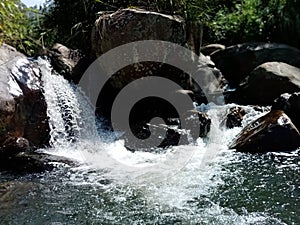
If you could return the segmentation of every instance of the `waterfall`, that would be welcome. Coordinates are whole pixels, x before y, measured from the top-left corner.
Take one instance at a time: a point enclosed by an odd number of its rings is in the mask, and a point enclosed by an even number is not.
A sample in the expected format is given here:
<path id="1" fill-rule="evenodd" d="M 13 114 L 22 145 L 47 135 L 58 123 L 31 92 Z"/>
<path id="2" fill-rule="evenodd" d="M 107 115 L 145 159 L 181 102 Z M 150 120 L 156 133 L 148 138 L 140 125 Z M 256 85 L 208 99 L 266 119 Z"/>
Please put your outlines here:
<path id="1" fill-rule="evenodd" d="M 97 131 L 95 120 L 94 109 L 90 104 L 84 93 L 73 84 L 64 79 L 62 76 L 53 71 L 48 61 L 40 58 L 38 60 L 42 73 L 42 78 L 44 85 L 45 96 L 48 107 L 47 111 L 51 130 L 50 134 L 51 138 L 50 143 L 52 147 L 51 151 L 57 154 L 76 159 L 90 165 L 90 167 L 109 171 L 108 176 L 118 179 L 131 181 L 138 180 L 142 183 L 144 179 L 157 180 L 164 179 L 175 174 L 187 165 L 191 161 L 197 159 L 198 167 L 204 167 L 210 164 L 218 155 L 223 150 L 227 150 L 227 145 L 232 138 L 242 129 L 240 128 L 229 130 L 219 127 L 228 109 L 235 105 L 218 106 L 211 104 L 199 106 L 198 110 L 204 111 L 209 115 L 212 120 L 211 130 L 207 138 L 203 139 L 199 138 L 196 144 L 180 146 L 173 146 L 162 152 L 154 150 L 147 152 L 138 151 L 134 153 L 127 150 L 124 146 L 124 140 L 119 140 L 111 142 L 103 141 Z M 249 115 L 254 118 L 259 114 L 250 107 L 248 107 Z M 111 140 L 113 134 L 101 135 Z M 251 118 L 247 118 L 248 123 Z"/>
<path id="2" fill-rule="evenodd" d="M 53 71 L 49 62 L 45 59 L 39 58 L 37 61 L 40 67 L 42 75 L 42 80 L 44 84 L 45 99 L 47 104 L 47 113 L 49 118 L 50 132 L 50 143 L 52 147 L 66 146 L 80 139 L 94 138 L 97 135 L 95 123 L 95 118 L 93 109 L 90 105 L 84 94 L 73 84 L 68 81 L 62 76 Z"/>
<path id="3" fill-rule="evenodd" d="M 228 111 L 234 104 L 219 106 L 211 104 L 202 105 L 197 108 L 208 114 L 212 121 L 210 132 L 206 138 L 199 138 L 196 143 L 170 147 L 165 151 L 131 152 L 126 149 L 123 140 L 103 141 L 103 135 L 98 133 L 93 109 L 83 93 L 75 86 L 53 71 L 47 60 L 38 59 L 42 74 L 51 132 L 51 147 L 40 151 L 67 157 L 79 161 L 79 167 L 59 166 L 50 172 L 22 177 L 21 180 L 33 184 L 39 184 L 39 187 L 27 196 L 20 195 L 22 199 L 12 211 L 0 210 L 0 221 L 5 224 L 11 224 L 12 217 L 15 224 L 51 224 L 214 224 L 218 225 L 229 224 L 235 225 L 266 224 L 299 224 L 298 212 L 300 199 L 299 190 L 299 159 L 297 155 L 292 157 L 273 155 L 250 155 L 228 150 L 227 145 L 245 125 L 270 110 L 256 111 L 252 106 L 242 106 L 246 112 L 241 127 L 230 129 L 225 128 L 222 123 Z M 182 153 L 191 154 L 184 164 L 180 164 Z M 105 138 L 112 140 L 109 133 Z M 164 165 L 166 158 L 171 158 Z"/>

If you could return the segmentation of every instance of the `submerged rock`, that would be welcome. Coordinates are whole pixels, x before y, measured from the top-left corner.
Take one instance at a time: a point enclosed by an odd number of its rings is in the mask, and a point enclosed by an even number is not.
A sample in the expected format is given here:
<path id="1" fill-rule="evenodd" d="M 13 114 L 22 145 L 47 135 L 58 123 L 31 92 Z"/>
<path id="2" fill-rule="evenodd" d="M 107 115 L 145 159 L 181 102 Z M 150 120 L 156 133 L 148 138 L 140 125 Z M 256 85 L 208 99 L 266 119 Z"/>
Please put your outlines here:
<path id="1" fill-rule="evenodd" d="M 0 152 L 6 155 L 12 154 L 13 155 L 19 151 L 24 151 L 29 147 L 42 147 L 48 143 L 49 126 L 46 111 L 47 106 L 44 97 L 42 88 L 41 75 L 40 71 L 36 64 L 30 61 L 23 55 L 10 46 L 3 44 L 0 48 L 0 147 Z"/>
<path id="2" fill-rule="evenodd" d="M 246 79 L 242 85 L 234 92 L 229 97 L 230 101 L 240 104 L 245 104 L 272 105 L 273 101 L 279 96 L 284 93 L 292 93 L 300 91 L 300 69 L 285 63 L 277 62 L 269 62 L 261 65 L 254 69 Z"/>
<path id="3" fill-rule="evenodd" d="M 255 153 L 261 153 L 273 151 L 289 151 L 296 150 L 300 145 L 300 135 L 298 130 L 292 122 L 290 118 L 281 110 L 274 110 L 266 115 L 254 121 L 245 127 L 237 136 L 229 146 L 230 149 L 236 149 L 237 151 Z"/>
<path id="4" fill-rule="evenodd" d="M 239 85 L 241 81 L 243 81 L 246 76 L 248 76 L 253 69 L 262 64 L 268 62 L 283 62 L 291 65 L 296 67 L 300 67 L 300 51 L 297 49 L 284 44 L 268 43 L 246 43 L 242 44 L 231 46 L 223 50 L 218 51 L 212 54 L 211 57 L 212 61 L 215 63 L 217 68 L 220 69 L 225 78 L 227 79 L 232 87 L 235 87 Z"/>
<path id="5" fill-rule="evenodd" d="M 12 212 L 16 215 L 22 211 L 26 210 L 26 207 L 28 207 L 28 203 L 26 198 L 28 194 L 34 190 L 38 187 L 38 184 L 37 184 L 30 182 L 29 182 L 28 182 L 6 181 L 8 182 L 1 182 L 0 185 L 0 207 L 1 213 L 12 213 Z"/>

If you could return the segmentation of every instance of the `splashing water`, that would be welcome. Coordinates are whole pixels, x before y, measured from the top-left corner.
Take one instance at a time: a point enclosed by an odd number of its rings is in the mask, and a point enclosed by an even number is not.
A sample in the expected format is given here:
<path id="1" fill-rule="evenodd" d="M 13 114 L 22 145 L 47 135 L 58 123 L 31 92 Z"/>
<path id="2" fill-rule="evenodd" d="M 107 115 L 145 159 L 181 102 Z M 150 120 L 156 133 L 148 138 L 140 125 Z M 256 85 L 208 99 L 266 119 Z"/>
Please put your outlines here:
<path id="1" fill-rule="evenodd" d="M 300 162 L 298 154 L 285 155 L 281 154 L 249 155 L 228 150 L 227 145 L 242 128 L 227 129 L 221 125 L 227 110 L 234 105 L 218 106 L 210 104 L 200 106 L 201 110 L 206 111 L 212 120 L 211 130 L 207 138 L 199 139 L 196 144 L 172 147 L 160 154 L 148 152 L 129 152 L 124 146 L 122 140 L 112 141 L 113 137 L 107 138 L 111 141 L 103 141 L 97 132 L 93 110 L 83 94 L 59 75 L 53 73 L 48 62 L 40 59 L 39 63 L 42 71 L 51 129 L 51 148 L 41 150 L 52 154 L 63 155 L 81 162 L 80 166 L 73 168 L 61 165 L 51 172 L 41 175 L 26 176 L 18 179 L 24 182 L 29 180 L 37 185 L 37 189 L 27 196 L 19 198 L 21 203 L 15 210 L 20 210 L 17 218 L 12 216 L 15 212 L 5 213 L 0 213 L 0 220 L 5 224 L 18 224 L 22 223 L 31 224 L 216 224 L 220 225 L 229 224 L 300 224 L 299 210 L 300 206 Z M 120 168 L 119 163 L 137 168 L 144 168 L 156 164 L 177 151 L 195 151 L 192 157 L 185 166 L 177 169 L 164 179 L 157 179 L 157 174 L 145 173 L 136 173 Z M 258 112 L 249 106 L 245 106 L 247 114 L 243 121 L 243 126 L 267 112 Z M 176 159 L 170 162 L 176 165 Z M 143 182 L 134 182 L 141 178 Z M 110 159 L 115 158 L 115 165 Z M 142 179 L 145 175 L 148 179 Z"/>

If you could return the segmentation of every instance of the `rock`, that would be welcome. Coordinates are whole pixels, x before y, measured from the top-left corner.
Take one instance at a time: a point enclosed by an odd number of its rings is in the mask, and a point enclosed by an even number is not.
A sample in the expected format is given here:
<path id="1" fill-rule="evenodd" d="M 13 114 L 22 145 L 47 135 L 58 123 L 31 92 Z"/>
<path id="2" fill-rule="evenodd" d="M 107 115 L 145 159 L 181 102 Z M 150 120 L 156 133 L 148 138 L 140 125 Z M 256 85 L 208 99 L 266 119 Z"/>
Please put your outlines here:
<path id="1" fill-rule="evenodd" d="M 223 124 L 228 128 L 230 129 L 236 127 L 240 127 L 242 126 L 242 122 L 243 118 L 246 113 L 246 111 L 242 108 L 238 106 L 237 106 L 230 108 L 225 120 L 221 123 Z"/>
<path id="2" fill-rule="evenodd" d="M 207 97 L 201 88 L 205 88 L 207 94 L 214 95 L 214 85 L 219 86 L 220 81 L 224 81 L 222 74 L 215 67 L 214 63 L 207 57 L 200 53 L 198 65 L 198 71 L 194 72 L 192 80 L 190 75 L 173 66 L 159 62 L 143 62 L 132 64 L 123 68 L 114 74 L 103 87 L 98 98 L 97 105 L 97 115 L 105 119 L 105 129 L 112 130 L 112 123 L 116 121 L 111 121 L 111 113 L 113 104 L 120 93 L 129 84 L 134 84 L 131 91 L 136 93 L 137 97 L 141 93 L 146 93 L 141 90 L 138 83 L 133 81 L 145 80 L 152 76 L 165 78 L 169 81 L 178 84 L 182 89 L 182 94 L 188 94 L 193 100 L 200 104 L 208 102 Z M 184 46 L 186 43 L 185 23 L 181 18 L 158 13 L 134 9 L 123 9 L 111 14 L 102 16 L 96 21 L 93 33 L 92 43 L 94 51 L 94 55 L 98 57 L 117 47 L 127 43 L 146 40 L 160 40 L 169 42 Z M 179 118 L 175 108 L 164 101 L 146 98 L 137 103 L 131 111 L 129 122 L 132 131 L 135 136 L 141 139 L 147 139 L 151 136 L 156 135 L 162 137 L 159 147 L 164 147 L 172 145 L 177 145 L 180 136 L 176 129 L 171 129 L 170 126 L 177 126 L 168 120 Z M 158 52 L 167 58 L 173 59 L 180 52 L 157 46 L 157 48 L 149 49 L 149 54 L 156 54 Z M 125 146 L 132 151 L 145 147 L 136 145 L 134 140 L 131 140 L 126 127 L 119 131 L 124 131 Z M 151 120 L 156 117 L 164 119 L 157 124 L 159 125 L 151 126 L 148 125 Z M 209 130 L 207 125 L 201 127 L 201 136 L 205 136 Z M 192 55 L 182 55 L 183 60 L 190 63 Z M 137 53 L 133 56 L 138 61 L 140 57 L 139 51 L 133 47 L 132 51 Z M 116 55 L 116 62 L 122 61 L 127 55 Z M 176 96 L 166 86 L 163 90 L 171 96 Z M 209 77 L 211 74 L 215 75 L 217 84 L 213 83 Z M 199 87 L 196 80 L 199 80 L 208 85 Z M 160 84 L 154 85 L 148 85 L 150 89 L 156 89 Z M 221 85 L 218 94 L 223 92 L 225 85 Z M 186 110 L 194 109 L 192 101 Z M 195 122 L 198 126 L 199 119 Z M 165 124 L 165 126 L 160 126 L 160 124 Z"/>
<path id="3" fill-rule="evenodd" d="M 299 131 L 300 129 L 300 116 L 299 118 L 300 112 L 300 92 L 291 94 L 286 93 L 281 95 L 280 97 L 275 100 L 272 106 L 272 110 L 283 110 L 290 118 Z"/>
<path id="4" fill-rule="evenodd" d="M 15 173 L 23 174 L 34 173 L 38 173 L 48 171 L 50 171 L 55 168 L 54 163 L 59 163 L 64 164 L 70 166 L 78 166 L 78 163 L 70 160 L 70 159 L 61 156 L 57 156 L 44 153 L 28 152 L 19 152 L 19 153 L 13 156 L 5 157 L 0 157 L 0 171 L 9 171 Z"/>
<path id="5" fill-rule="evenodd" d="M 300 91 L 300 69 L 285 63 L 275 62 L 269 62 L 261 65 L 254 69 L 246 79 L 242 85 L 229 97 L 230 100 L 239 104 L 245 104 L 272 105 L 273 101 L 279 96 L 284 93 L 292 93 Z"/>
<path id="6" fill-rule="evenodd" d="M 238 86 L 241 81 L 255 68 L 260 65 L 267 62 L 283 62 L 291 65 L 296 67 L 300 67 L 300 51 L 297 49 L 284 44 L 256 43 L 246 43 L 229 47 L 225 49 L 214 52 L 211 56 L 212 61 L 215 63 L 217 68 L 221 70 L 222 73 L 232 87 Z"/>
<path id="7" fill-rule="evenodd" d="M 101 16 L 99 18 L 95 23 L 94 30 L 92 34 L 92 47 L 95 57 L 98 57 L 112 49 L 125 44 L 138 41 L 153 40 L 157 40 L 166 41 L 182 45 L 186 43 L 185 25 L 182 18 L 138 9 L 121 9 L 114 13 Z M 183 88 L 187 89 L 188 82 L 186 76 L 179 69 L 166 65 L 160 62 L 142 62 L 138 63 L 135 63 L 124 68 L 117 72 L 110 80 L 110 87 L 119 90 L 132 81 L 142 77 L 163 74 L 164 77 L 170 77 L 176 79 L 176 83 L 185 85 Z M 157 46 L 157 49 L 149 49 L 149 54 L 152 54 L 151 51 L 158 51 L 162 54 L 168 56 L 169 52 L 168 50 L 164 50 L 161 46 Z M 139 60 L 140 56 L 139 52 L 136 52 L 135 56 L 137 61 Z M 117 62 L 122 60 L 125 56 L 121 55 L 115 57 L 122 57 L 122 59 L 115 59 Z"/>
<path id="8" fill-rule="evenodd" d="M 192 137 L 195 139 L 199 137 L 203 138 L 207 136 L 210 131 L 211 125 L 211 120 L 208 115 L 202 112 L 195 110 L 190 110 L 184 115 L 187 121 L 188 119 L 190 126 L 192 129 L 199 125 L 200 126 L 199 135 L 196 137 Z"/>
<path id="9" fill-rule="evenodd" d="M 13 156 L 19 153 L 20 152 L 26 152 L 30 150 L 30 148 L 29 141 L 26 139 L 22 137 L 13 137 L 5 136 L 0 138 L 0 143 L 2 143 L 2 145 L 0 147 L 0 153 L 1 157 L 6 157 Z"/>
<path id="10" fill-rule="evenodd" d="M 182 46 L 186 43 L 185 25 L 183 19 L 179 17 L 166 15 L 137 9 L 122 9 L 114 13 L 101 16 L 96 22 L 93 33 L 92 49 L 94 49 L 94 55 L 98 57 L 115 48 L 124 44 L 137 41 L 150 40 L 160 40 L 178 44 Z M 190 75 L 173 66 L 159 62 L 150 62 L 135 63 L 125 67 L 113 75 L 102 89 L 97 102 L 97 114 L 105 118 L 109 127 L 111 123 L 110 119 L 112 106 L 115 99 L 122 89 L 131 82 L 150 76 L 162 77 L 172 81 L 181 86 L 183 90 L 188 90 L 195 93 L 191 96 L 199 103 L 207 102 L 206 98 L 203 93 L 200 87 L 191 79 Z M 205 75 L 210 74 L 215 74 L 220 75 L 220 73 L 215 67 L 213 62 L 208 58 L 200 54 L 199 70 L 195 76 L 206 79 Z M 154 49 L 149 49 L 149 54 L 155 54 L 160 53 L 166 57 L 171 57 L 179 52 L 166 50 L 160 46 Z M 138 125 L 140 121 L 148 121 L 148 116 L 145 112 L 145 108 L 140 108 L 143 110 L 136 113 L 137 117 L 134 118 L 132 123 L 136 123 L 138 127 L 142 127 Z M 165 111 L 166 118 L 175 118 L 170 107 L 168 113 L 164 107 L 159 110 L 158 104 L 149 104 L 146 108 Z M 117 55 L 115 61 L 117 62 L 121 61 L 127 55 Z M 135 55 L 137 62 L 140 56 L 138 50 Z M 191 55 L 181 57 L 185 59 L 191 59 Z M 194 108 L 192 103 L 190 109 Z"/>
<path id="11" fill-rule="evenodd" d="M 46 110 L 47 108 L 43 94 L 40 70 L 39 69 L 36 64 L 30 61 L 23 55 L 11 47 L 4 44 L 0 47 L 0 142 L 3 151 L 3 146 L 8 146 L 5 151 L 8 154 L 7 150 L 11 148 L 12 154 L 16 154 L 17 149 L 22 150 L 27 149 L 29 141 L 30 147 L 42 147 L 48 143 L 49 128 Z"/>
<path id="12" fill-rule="evenodd" d="M 57 43 L 56 43 L 48 53 L 49 56 L 51 60 L 51 63 L 54 69 L 68 80 L 70 80 L 76 83 L 78 83 L 81 77 L 89 65 L 90 61 L 87 56 L 86 56 L 79 50 L 74 50 L 67 47 L 61 44 Z"/>
<path id="13" fill-rule="evenodd" d="M 288 151 L 292 151 L 297 149 L 300 145 L 300 135 L 298 130 L 287 115 L 283 111 L 279 110 L 274 110 L 266 115 L 254 121 L 245 127 L 237 136 L 229 146 L 230 149 L 236 149 L 237 151 L 255 153 L 261 153 L 273 151 L 279 151 L 277 152 Z"/>
<path id="14" fill-rule="evenodd" d="M 181 126 L 180 117 L 171 117 L 167 118 L 160 114 L 160 119 L 158 119 L 158 115 L 149 118 L 145 121 L 138 121 L 135 117 L 134 123 L 131 124 L 132 131 L 135 136 L 141 140 L 147 139 L 151 136 L 158 137 L 159 144 L 156 146 L 160 148 L 165 148 L 171 146 L 176 146 L 179 144 L 189 144 L 192 140 L 194 141 L 199 137 L 203 138 L 207 136 L 210 130 L 211 124 L 211 119 L 205 113 L 194 110 L 188 110 L 182 117 L 185 121 L 188 130 L 192 130 L 188 135 Z M 152 151 L 153 148 L 149 148 L 145 147 L 143 142 L 135 143 L 128 138 L 127 137 L 126 132 L 122 138 L 126 139 L 125 140 L 125 146 L 131 151 L 141 150 L 142 151 Z M 155 103 L 159 104 L 159 100 Z"/>
<path id="15" fill-rule="evenodd" d="M 220 44 L 211 44 L 201 47 L 201 53 L 207 56 L 211 55 L 213 53 L 219 50 L 224 50 L 226 47 L 224 45 Z"/>
<path id="16" fill-rule="evenodd" d="M 121 9 L 111 14 L 107 14 L 99 17 L 95 24 L 92 36 L 92 48 L 96 57 L 97 57 L 114 48 L 127 43 L 146 40 L 157 40 L 168 41 L 182 45 L 186 43 L 185 25 L 182 18 L 175 16 L 171 16 L 154 12 L 147 11 L 136 9 Z"/>

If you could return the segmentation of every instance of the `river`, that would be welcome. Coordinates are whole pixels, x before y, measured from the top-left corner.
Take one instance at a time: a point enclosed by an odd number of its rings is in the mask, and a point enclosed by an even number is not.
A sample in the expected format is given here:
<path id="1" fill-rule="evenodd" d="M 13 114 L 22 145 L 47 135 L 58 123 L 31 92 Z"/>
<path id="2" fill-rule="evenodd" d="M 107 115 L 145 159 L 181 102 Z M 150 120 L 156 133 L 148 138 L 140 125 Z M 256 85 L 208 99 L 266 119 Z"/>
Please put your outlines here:
<path id="1" fill-rule="evenodd" d="M 220 125 L 227 109 L 234 105 L 217 106 L 212 104 L 200 106 L 212 118 L 212 126 L 208 137 L 187 145 L 175 146 L 161 152 L 131 152 L 126 150 L 122 140 L 116 140 L 114 135 L 101 131 L 101 122 L 95 123 L 93 112 L 83 94 L 61 76 L 52 74 L 48 62 L 39 59 L 42 71 L 51 129 L 51 147 L 39 151 L 67 157 L 79 163 L 74 167 L 57 163 L 53 171 L 43 173 L 20 176 L 8 173 L 0 173 L 0 181 L 12 181 L 31 184 L 32 188 L 25 194 L 16 195 L 14 201 L 0 207 L 0 224 L 47 224 L 51 225 L 70 224 L 212 224 L 220 225 L 265 224 L 300 224 L 300 159 L 298 150 L 291 153 L 270 153 L 263 155 L 250 155 L 229 150 L 227 146 L 242 128 L 227 129 Z M 257 112 L 250 106 L 246 108 L 247 114 L 243 121 L 243 126 L 267 112 Z M 153 170 L 146 169 L 159 167 L 170 155 L 172 160 L 168 162 L 170 171 L 166 172 L 161 169 Z M 189 153 L 183 164 L 180 158 L 182 153 Z"/>

